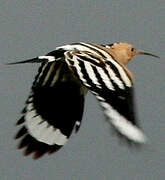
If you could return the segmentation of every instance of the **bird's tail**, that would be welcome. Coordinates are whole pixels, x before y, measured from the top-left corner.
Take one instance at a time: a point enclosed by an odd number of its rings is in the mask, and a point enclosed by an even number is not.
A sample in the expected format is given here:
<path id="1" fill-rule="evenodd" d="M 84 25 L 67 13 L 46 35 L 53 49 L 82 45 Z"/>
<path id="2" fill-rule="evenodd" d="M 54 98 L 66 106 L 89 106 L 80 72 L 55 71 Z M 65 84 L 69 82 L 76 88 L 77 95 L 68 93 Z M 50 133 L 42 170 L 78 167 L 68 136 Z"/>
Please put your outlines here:
<path id="1" fill-rule="evenodd" d="M 43 59 L 39 59 L 37 56 L 36 58 L 28 59 L 29 60 L 17 61 L 9 63 L 5 63 L 4 65 L 11 65 L 18 64 L 31 63 L 41 63 L 45 61 Z M 45 60 L 46 62 L 46 59 Z"/>
<path id="2" fill-rule="evenodd" d="M 59 60 L 62 60 L 60 59 L 64 56 L 64 52 L 66 51 L 62 50 L 58 49 L 60 50 L 55 50 L 51 52 L 48 53 L 48 54 L 44 56 L 40 56 L 30 59 L 26 60 L 18 61 L 7 63 L 3 64 L 6 65 L 12 65 L 17 64 L 32 63 L 38 63 L 47 62 L 51 62 Z"/>

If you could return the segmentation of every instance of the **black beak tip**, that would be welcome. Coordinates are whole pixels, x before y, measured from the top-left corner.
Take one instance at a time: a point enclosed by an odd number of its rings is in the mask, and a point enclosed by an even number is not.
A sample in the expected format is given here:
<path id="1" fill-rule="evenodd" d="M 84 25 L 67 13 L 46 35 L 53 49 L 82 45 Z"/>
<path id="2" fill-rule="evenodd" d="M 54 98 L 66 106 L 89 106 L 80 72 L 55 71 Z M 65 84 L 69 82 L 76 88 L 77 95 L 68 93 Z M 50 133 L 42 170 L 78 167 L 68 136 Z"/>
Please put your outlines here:
<path id="1" fill-rule="evenodd" d="M 154 54 L 144 51 L 139 50 L 138 53 L 138 54 L 151 56 L 156 58 L 160 58 L 161 57 Z"/>

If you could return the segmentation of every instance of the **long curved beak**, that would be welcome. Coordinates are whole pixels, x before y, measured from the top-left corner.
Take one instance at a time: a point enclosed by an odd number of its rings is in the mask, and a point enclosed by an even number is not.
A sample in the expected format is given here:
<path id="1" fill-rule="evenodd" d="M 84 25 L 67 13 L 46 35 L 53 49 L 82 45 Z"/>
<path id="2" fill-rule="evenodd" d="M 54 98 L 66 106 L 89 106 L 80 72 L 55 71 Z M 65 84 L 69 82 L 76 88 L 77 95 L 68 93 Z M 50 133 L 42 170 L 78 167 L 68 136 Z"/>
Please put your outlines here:
<path id="1" fill-rule="evenodd" d="M 137 54 L 146 55 L 152 56 L 157 58 L 161 58 L 160 57 L 149 52 L 148 52 L 142 50 L 138 50 Z"/>

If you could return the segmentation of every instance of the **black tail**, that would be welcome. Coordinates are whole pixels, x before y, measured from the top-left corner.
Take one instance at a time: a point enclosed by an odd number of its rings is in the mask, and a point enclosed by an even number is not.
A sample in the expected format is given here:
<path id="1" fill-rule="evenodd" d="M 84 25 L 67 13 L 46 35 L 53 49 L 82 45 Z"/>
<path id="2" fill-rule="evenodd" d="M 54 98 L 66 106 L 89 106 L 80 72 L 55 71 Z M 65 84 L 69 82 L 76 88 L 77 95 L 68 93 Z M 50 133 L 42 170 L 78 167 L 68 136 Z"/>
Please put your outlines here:
<path id="1" fill-rule="evenodd" d="M 44 62 L 47 60 L 45 59 L 40 59 L 37 57 L 35 58 L 34 58 L 26 60 L 20 61 L 9 63 L 5 63 L 5 65 L 11 65 L 18 64 L 31 63 L 39 63 Z"/>
<path id="2" fill-rule="evenodd" d="M 51 57 L 55 57 L 53 58 L 56 59 L 56 60 L 63 57 L 64 56 L 64 52 L 66 51 L 62 50 L 58 49 L 60 50 L 55 50 L 48 53 L 47 55 L 43 56 L 39 56 L 31 59 L 20 61 L 13 62 L 9 63 L 5 63 L 4 65 L 12 65 L 17 64 L 32 63 L 39 63 L 51 61 L 50 60 L 49 58 Z"/>

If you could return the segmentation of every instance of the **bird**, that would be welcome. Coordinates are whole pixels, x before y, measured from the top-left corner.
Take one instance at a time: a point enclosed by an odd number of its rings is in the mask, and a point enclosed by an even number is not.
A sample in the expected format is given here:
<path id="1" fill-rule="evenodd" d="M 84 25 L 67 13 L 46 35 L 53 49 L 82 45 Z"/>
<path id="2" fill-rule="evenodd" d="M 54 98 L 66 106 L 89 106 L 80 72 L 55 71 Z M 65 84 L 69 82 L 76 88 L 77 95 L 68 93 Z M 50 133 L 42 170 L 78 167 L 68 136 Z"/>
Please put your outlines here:
<path id="1" fill-rule="evenodd" d="M 43 56 L 38 56 L 28 60 L 6 63 L 6 65 L 22 64 L 27 63 L 41 63 L 39 69 L 32 86 L 30 94 L 25 104 L 25 107 L 22 111 L 22 116 L 16 123 L 20 128 L 15 137 L 17 139 L 21 139 L 17 149 L 24 149 L 24 155 L 26 156 L 32 154 L 33 158 L 37 159 L 41 157 L 45 154 L 51 154 L 58 151 L 64 145 L 65 145 L 73 131 L 78 132 L 82 122 L 84 107 L 85 95 L 90 92 L 95 96 L 99 103 L 107 121 L 118 136 L 131 144 L 140 145 L 147 143 L 147 138 L 140 126 L 136 116 L 136 111 L 134 99 L 134 82 L 133 73 L 127 68 L 126 64 L 137 55 L 147 55 L 159 58 L 158 56 L 146 51 L 140 50 L 134 47 L 132 44 L 124 42 L 118 42 L 110 44 L 87 43 L 81 42 L 79 43 L 73 43 L 57 47 L 56 49 Z"/>

